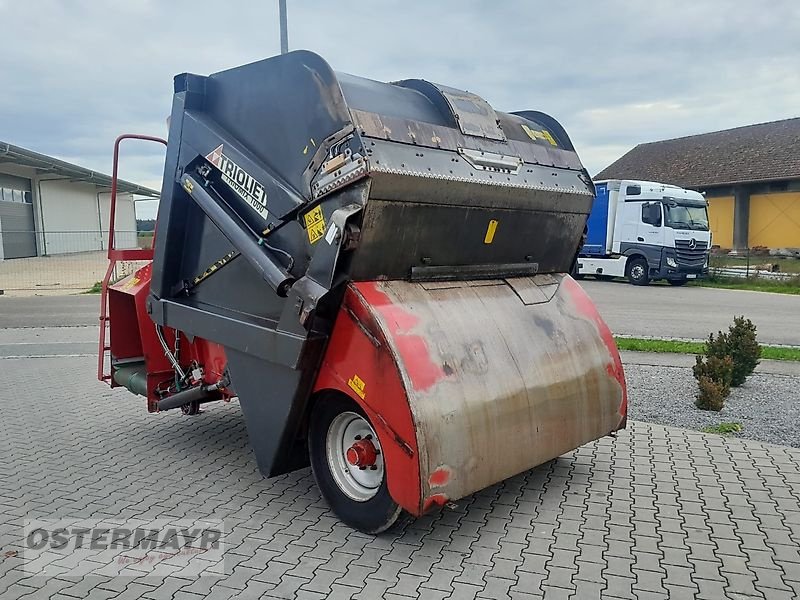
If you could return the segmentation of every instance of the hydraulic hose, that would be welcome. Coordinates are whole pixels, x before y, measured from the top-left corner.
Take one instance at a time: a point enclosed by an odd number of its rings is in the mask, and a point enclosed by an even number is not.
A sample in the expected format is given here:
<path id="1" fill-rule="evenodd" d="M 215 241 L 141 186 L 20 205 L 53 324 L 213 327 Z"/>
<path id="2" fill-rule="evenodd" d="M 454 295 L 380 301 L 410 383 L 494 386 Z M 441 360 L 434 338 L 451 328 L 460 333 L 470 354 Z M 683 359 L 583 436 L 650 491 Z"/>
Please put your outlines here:
<path id="1" fill-rule="evenodd" d="M 214 394 L 221 386 L 223 382 L 218 382 L 214 384 L 204 385 L 199 385 L 182 391 L 172 395 L 158 402 L 158 409 L 161 411 L 177 408 L 189 403 L 213 398 Z"/>

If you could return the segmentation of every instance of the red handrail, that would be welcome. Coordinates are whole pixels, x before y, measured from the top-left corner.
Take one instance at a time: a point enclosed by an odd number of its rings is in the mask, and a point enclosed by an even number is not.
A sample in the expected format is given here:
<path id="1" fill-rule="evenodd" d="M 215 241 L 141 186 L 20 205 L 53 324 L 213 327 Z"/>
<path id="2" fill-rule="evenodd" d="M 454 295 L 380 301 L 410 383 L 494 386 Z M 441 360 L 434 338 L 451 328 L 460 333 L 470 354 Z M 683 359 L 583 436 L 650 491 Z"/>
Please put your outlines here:
<path id="1" fill-rule="evenodd" d="M 112 176 L 110 206 L 110 212 L 108 250 L 108 258 L 111 260 L 152 260 L 152 249 L 118 250 L 114 247 L 116 206 L 118 174 L 119 158 L 119 148 L 122 140 L 129 139 L 133 139 L 156 142 L 167 145 L 167 141 L 161 138 L 152 136 L 136 134 L 122 134 L 116 138 L 114 145 L 113 156 Z"/>
<path id="2" fill-rule="evenodd" d="M 105 352 L 110 350 L 110 344 L 106 342 L 107 330 L 109 324 L 108 309 L 108 286 L 113 273 L 116 262 L 120 260 L 153 260 L 153 245 L 148 249 L 141 248 L 131 249 L 115 249 L 115 223 L 119 159 L 119 148 L 122 140 L 133 139 L 156 142 L 167 145 L 167 141 L 161 138 L 152 136 L 135 134 L 123 134 L 116 138 L 114 143 L 111 190 L 108 247 L 109 264 L 105 275 L 102 281 L 100 315 L 100 330 L 98 354 L 98 380 L 103 381 L 111 381 L 112 374 L 105 374 Z"/>

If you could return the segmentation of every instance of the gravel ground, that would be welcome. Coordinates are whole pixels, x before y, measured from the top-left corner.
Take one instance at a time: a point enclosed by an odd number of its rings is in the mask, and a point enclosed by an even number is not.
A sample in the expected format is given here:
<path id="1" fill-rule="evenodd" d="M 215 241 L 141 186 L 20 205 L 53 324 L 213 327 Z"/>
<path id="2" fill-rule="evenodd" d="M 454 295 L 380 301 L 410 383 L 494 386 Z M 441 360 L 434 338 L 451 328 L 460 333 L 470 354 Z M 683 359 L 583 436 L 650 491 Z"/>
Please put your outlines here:
<path id="1" fill-rule="evenodd" d="M 694 402 L 697 387 L 690 368 L 640 365 L 625 365 L 629 394 L 629 415 L 631 419 L 698 430 L 724 422 L 737 422 L 742 424 L 744 430 L 734 435 L 763 442 L 800 448 L 800 377 L 770 374 L 753 374 L 740 388 L 733 388 L 724 408 L 721 412 L 703 411 L 696 408 Z"/>

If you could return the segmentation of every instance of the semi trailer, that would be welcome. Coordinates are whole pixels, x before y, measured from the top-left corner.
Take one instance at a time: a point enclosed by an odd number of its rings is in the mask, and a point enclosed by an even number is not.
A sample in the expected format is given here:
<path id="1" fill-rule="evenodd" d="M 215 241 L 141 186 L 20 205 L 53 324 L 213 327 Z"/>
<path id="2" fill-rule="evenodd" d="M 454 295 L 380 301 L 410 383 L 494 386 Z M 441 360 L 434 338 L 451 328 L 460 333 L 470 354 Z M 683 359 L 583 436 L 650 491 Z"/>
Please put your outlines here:
<path id="1" fill-rule="evenodd" d="M 708 274 L 708 261 L 711 243 L 706 199 L 698 192 L 656 182 L 625 180 L 605 180 L 595 182 L 596 196 L 587 224 L 587 235 L 574 271 L 578 276 L 591 275 L 600 278 L 626 277 L 633 285 L 646 285 L 653 280 L 666 279 L 670 284 L 678 286 Z"/>
<path id="2" fill-rule="evenodd" d="M 298 51 L 206 76 L 185 74 L 176 76 L 161 198 L 152 250 L 114 249 L 112 229 L 109 268 L 103 283 L 98 378 L 145 397 L 149 412 L 176 410 L 195 415 L 203 403 L 238 399 L 258 466 L 266 478 L 310 466 L 325 499 L 341 520 L 364 532 L 377 533 L 391 526 L 403 511 L 418 516 L 626 427 L 627 407 L 625 377 L 613 337 L 591 301 L 571 276 L 595 189 L 566 132 L 556 120 L 538 111 L 498 112 L 476 94 L 418 79 L 384 83 L 333 71 L 319 55 Z M 113 282 L 114 264 L 121 259 L 149 261 L 132 276 Z"/>

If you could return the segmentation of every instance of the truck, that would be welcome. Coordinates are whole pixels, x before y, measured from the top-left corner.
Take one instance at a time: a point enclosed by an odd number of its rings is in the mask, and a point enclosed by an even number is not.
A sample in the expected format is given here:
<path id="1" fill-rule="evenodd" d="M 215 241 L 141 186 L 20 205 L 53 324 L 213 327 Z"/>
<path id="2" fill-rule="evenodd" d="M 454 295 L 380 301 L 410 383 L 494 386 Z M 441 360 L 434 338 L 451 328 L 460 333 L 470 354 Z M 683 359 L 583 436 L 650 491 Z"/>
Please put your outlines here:
<path id="1" fill-rule="evenodd" d="M 102 288 L 97 378 L 145 398 L 149 412 L 179 410 L 188 418 L 201 418 L 205 403 L 238 401 L 256 461 L 265 478 L 310 466 L 325 500 L 344 523 L 372 535 L 387 529 L 403 514 L 420 516 L 627 426 L 627 395 L 624 373 L 614 339 L 589 297 L 570 276 L 595 190 L 566 132 L 555 119 L 539 111 L 499 112 L 479 95 L 420 79 L 385 83 L 336 72 L 314 52 L 297 51 L 209 75 L 183 74 L 176 76 L 168 140 L 128 134 L 115 142 L 114 182 L 121 142 L 134 137 L 166 144 L 166 161 L 152 249 L 117 249 L 110 231 L 109 265 Z M 117 261 L 142 261 L 137 272 L 118 281 L 112 276 Z M 195 449 L 193 460 L 203 461 L 202 447 Z"/>
<path id="2" fill-rule="evenodd" d="M 576 264 L 575 273 L 579 276 L 592 275 L 600 279 L 624 277 L 633 285 L 646 285 L 651 281 L 665 279 L 673 286 L 680 286 L 708 274 L 708 261 L 711 243 L 706 199 L 698 192 L 656 182 L 629 180 L 603 180 L 595 182 L 595 200 L 587 222 L 586 236 Z"/>

